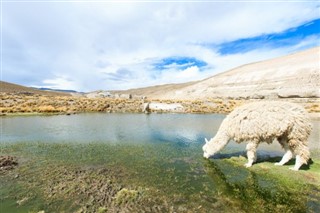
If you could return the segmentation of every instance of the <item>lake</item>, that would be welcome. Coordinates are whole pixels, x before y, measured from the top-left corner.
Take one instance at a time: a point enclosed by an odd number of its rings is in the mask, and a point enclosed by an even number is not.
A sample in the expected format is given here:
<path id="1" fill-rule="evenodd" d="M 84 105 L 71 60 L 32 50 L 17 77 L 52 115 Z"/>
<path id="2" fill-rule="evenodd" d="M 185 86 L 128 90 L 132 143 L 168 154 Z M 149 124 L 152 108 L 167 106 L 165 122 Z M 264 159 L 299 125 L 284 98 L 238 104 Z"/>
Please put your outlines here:
<path id="1" fill-rule="evenodd" d="M 204 142 L 204 137 L 210 138 L 214 136 L 218 130 L 221 123 L 225 116 L 217 114 L 152 114 L 148 115 L 144 114 L 112 114 L 91 113 L 87 114 L 81 114 L 70 116 L 61 115 L 59 116 L 27 116 L 5 117 L 1 117 L 1 141 L 11 143 L 27 141 L 37 141 L 49 143 L 67 142 L 80 143 L 96 142 L 111 143 L 152 143 L 164 141 L 180 144 L 192 144 L 197 143 L 200 147 Z M 312 133 L 309 139 L 309 145 L 311 149 L 320 149 L 320 145 L 319 141 L 320 135 L 320 120 L 314 120 Z M 262 144 L 260 150 L 265 150 L 278 151 L 280 146 L 276 143 L 271 145 Z M 236 147 L 241 148 L 245 146 L 231 143 L 227 147 Z"/>
<path id="2" fill-rule="evenodd" d="M 45 212 L 144 212 L 242 212 L 253 211 L 264 212 L 260 208 L 270 211 L 309 211 L 318 210 L 318 197 L 311 197 L 307 194 L 302 198 L 298 196 L 298 191 L 288 192 L 289 188 L 268 176 L 261 175 L 261 167 L 265 173 L 266 169 L 258 164 L 249 169 L 234 164 L 247 161 L 243 156 L 246 144 L 236 144 L 232 142 L 214 159 L 206 160 L 202 158 L 202 148 L 205 137 L 210 138 L 214 136 L 225 116 L 216 114 L 119 114 L 89 113 L 73 115 L 1 117 L 1 155 L 10 155 L 18 157 L 19 166 L 8 173 L 0 174 L 1 182 L 1 209 L 5 212 L 20 212 L 45 210 Z M 278 142 L 271 145 L 263 144 L 258 148 L 258 157 L 262 162 L 267 161 L 266 165 L 270 167 L 283 153 Z M 309 140 L 312 154 L 319 158 L 319 131 L 320 121 L 313 121 L 314 129 Z M 275 172 L 289 169 L 287 165 L 281 168 L 277 167 Z"/>

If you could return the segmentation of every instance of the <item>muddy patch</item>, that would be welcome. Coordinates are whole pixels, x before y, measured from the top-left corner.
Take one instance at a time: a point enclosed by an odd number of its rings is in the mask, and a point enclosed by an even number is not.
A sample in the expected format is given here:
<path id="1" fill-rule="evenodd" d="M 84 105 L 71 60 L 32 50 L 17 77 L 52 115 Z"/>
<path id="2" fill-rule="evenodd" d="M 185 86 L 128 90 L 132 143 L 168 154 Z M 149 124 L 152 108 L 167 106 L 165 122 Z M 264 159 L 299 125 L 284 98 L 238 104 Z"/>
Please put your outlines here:
<path id="1" fill-rule="evenodd" d="M 16 157 L 10 156 L 0 156 L 0 172 L 4 172 L 12 169 L 18 165 L 18 161 L 17 161 Z"/>
<path id="2" fill-rule="evenodd" d="M 93 168 L 79 168 L 57 167 L 52 166 L 52 168 L 41 174 L 44 176 L 40 177 L 47 182 L 43 184 L 44 188 L 44 195 L 47 201 L 52 202 L 63 199 L 74 198 L 71 203 L 72 209 L 78 209 L 77 212 L 95 212 L 99 211 L 103 212 L 104 209 L 110 212 L 133 211 L 137 211 L 137 208 L 144 198 L 145 189 L 122 185 L 117 180 L 116 173 L 120 174 L 123 171 L 115 169 L 112 170 L 104 168 L 99 169 Z"/>

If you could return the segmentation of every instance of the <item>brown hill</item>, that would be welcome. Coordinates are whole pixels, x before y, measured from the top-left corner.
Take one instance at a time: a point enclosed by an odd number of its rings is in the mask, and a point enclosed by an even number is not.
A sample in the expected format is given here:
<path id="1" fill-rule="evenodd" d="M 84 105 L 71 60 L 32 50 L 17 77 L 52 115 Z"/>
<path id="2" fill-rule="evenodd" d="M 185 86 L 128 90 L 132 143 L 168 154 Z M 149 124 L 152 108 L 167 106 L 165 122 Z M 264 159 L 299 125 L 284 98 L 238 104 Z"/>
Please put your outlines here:
<path id="1" fill-rule="evenodd" d="M 2 81 L 0 81 L 0 92 L 3 93 L 11 93 L 30 94 L 35 94 L 51 96 L 70 96 L 70 94 L 62 92 L 46 91 L 44 91 L 36 89 L 23 86 L 15 84 Z"/>

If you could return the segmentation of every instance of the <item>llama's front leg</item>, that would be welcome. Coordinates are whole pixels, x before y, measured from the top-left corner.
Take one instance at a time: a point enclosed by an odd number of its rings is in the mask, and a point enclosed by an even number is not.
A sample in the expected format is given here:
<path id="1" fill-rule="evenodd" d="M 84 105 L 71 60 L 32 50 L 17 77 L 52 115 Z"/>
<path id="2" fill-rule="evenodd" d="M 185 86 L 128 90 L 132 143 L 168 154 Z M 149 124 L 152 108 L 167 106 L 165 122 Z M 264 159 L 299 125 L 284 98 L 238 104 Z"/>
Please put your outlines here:
<path id="1" fill-rule="evenodd" d="M 275 165 L 280 166 L 285 165 L 283 164 L 287 163 L 291 158 L 292 160 L 293 154 L 291 150 L 287 150 L 283 157 L 282 158 L 280 162 L 275 163 Z"/>
<path id="2" fill-rule="evenodd" d="M 256 160 L 257 159 L 256 155 L 256 151 L 258 144 L 257 142 L 253 141 L 254 142 L 249 142 L 246 147 L 247 153 L 248 163 L 245 164 L 245 168 L 246 166 L 247 168 L 252 166 L 252 165 Z"/>
<path id="3" fill-rule="evenodd" d="M 291 158 L 292 160 L 293 154 L 293 153 L 290 149 L 287 143 L 283 143 L 282 145 L 286 152 L 282 158 L 283 159 L 279 162 L 275 163 L 275 165 L 277 165 L 281 166 L 288 162 Z"/>

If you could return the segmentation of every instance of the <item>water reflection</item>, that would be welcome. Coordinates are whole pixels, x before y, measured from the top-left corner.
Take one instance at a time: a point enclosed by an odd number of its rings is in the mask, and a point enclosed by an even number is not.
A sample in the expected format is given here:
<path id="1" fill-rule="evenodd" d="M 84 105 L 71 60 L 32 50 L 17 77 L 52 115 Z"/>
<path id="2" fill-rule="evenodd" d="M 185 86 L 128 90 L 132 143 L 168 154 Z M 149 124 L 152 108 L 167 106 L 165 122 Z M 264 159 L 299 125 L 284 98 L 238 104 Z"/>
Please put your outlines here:
<path id="1" fill-rule="evenodd" d="M 21 117 L 6 117 L 2 118 L 2 138 L 3 142 L 30 141 L 63 142 L 115 142 L 119 143 L 124 142 L 139 143 L 168 141 L 175 142 L 189 143 L 202 142 L 203 137 L 209 137 L 212 133 L 216 131 L 224 116 L 220 115 L 192 115 L 170 114 L 154 114 L 150 115 L 140 114 L 95 114 L 82 114 L 70 116 L 43 116 Z"/>
<path id="2" fill-rule="evenodd" d="M 176 143 L 182 146 L 195 143 L 204 144 L 204 137 L 211 138 L 216 134 L 221 123 L 225 116 L 216 114 L 203 115 L 195 114 L 153 114 L 149 115 L 141 114 L 114 114 L 93 113 L 89 114 L 81 114 L 70 116 L 60 115 L 62 116 L 42 116 L 8 117 L 1 117 L 1 141 L 10 143 L 15 142 L 34 141 L 54 143 L 55 142 L 63 142 L 88 143 L 92 142 L 115 143 L 150 143 L 169 142 Z M 313 121 L 314 128 L 310 140 L 310 149 L 320 149 L 319 136 L 319 131 L 320 121 Z M 258 150 L 273 151 L 282 149 L 278 143 L 273 143 L 272 145 L 262 144 Z M 244 150 L 244 144 L 236 144 L 232 142 L 228 144 L 227 149 L 231 149 Z"/>

